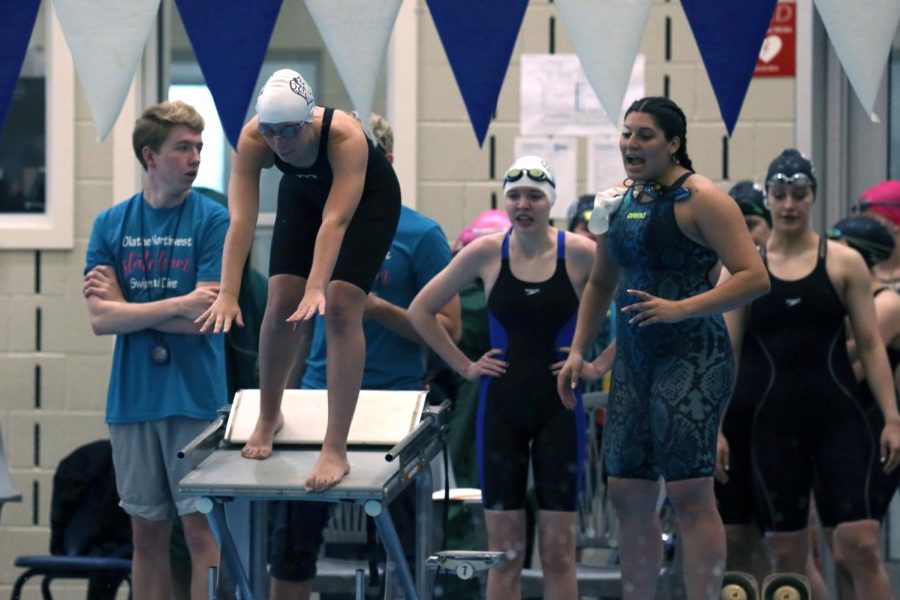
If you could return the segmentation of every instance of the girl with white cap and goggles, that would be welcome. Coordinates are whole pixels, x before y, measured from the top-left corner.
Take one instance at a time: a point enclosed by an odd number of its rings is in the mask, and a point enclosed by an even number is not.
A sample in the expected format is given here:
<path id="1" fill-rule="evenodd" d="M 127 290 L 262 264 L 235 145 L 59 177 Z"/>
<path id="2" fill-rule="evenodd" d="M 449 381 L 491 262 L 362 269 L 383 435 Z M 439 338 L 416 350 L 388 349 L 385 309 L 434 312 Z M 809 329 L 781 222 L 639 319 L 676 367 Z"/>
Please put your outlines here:
<path id="1" fill-rule="evenodd" d="M 526 536 L 524 504 L 530 463 L 534 465 L 535 486 L 540 510 L 539 523 L 541 546 L 545 598 L 577 598 L 575 570 L 575 512 L 579 479 L 584 472 L 585 414 L 579 399 L 571 406 L 562 405 L 556 391 L 556 374 L 568 349 L 578 303 L 593 261 L 593 242 L 585 237 L 554 229 L 550 224 L 550 208 L 556 197 L 554 172 L 540 157 L 526 156 L 517 160 L 505 174 L 503 185 L 506 211 L 513 226 L 509 229 L 477 238 L 460 250 L 447 268 L 429 282 L 409 306 L 408 317 L 424 340 L 458 373 L 470 381 L 481 380 L 476 431 L 478 466 L 490 550 L 507 550 L 508 559 L 488 573 L 487 598 L 491 600 L 521 597 L 521 580 Z M 483 281 L 490 321 L 491 350 L 473 362 L 461 351 L 437 321 L 437 312 L 456 294 L 475 279 Z"/>
<path id="2" fill-rule="evenodd" d="M 306 480 L 306 489 L 317 492 L 337 484 L 349 471 L 347 437 L 360 387 L 364 358 L 363 315 L 367 294 L 390 246 L 400 214 L 400 188 L 395 174 L 385 155 L 374 147 L 359 121 L 348 113 L 317 106 L 311 89 L 300 74 L 287 68 L 275 72 L 265 83 L 256 101 L 257 114 L 243 127 L 233 159 L 228 192 L 231 221 L 224 248 L 221 292 L 213 305 L 198 320 L 204 332 L 228 332 L 233 322 L 243 325 L 237 300 L 242 270 L 251 245 L 259 208 L 260 170 L 276 166 L 282 173 L 270 259 L 268 300 L 260 336 L 260 417 L 242 453 L 246 458 L 265 459 L 271 454 L 274 436 L 284 423 L 279 404 L 284 390 L 311 337 L 314 316 L 326 315 L 329 417 L 321 455 Z"/>

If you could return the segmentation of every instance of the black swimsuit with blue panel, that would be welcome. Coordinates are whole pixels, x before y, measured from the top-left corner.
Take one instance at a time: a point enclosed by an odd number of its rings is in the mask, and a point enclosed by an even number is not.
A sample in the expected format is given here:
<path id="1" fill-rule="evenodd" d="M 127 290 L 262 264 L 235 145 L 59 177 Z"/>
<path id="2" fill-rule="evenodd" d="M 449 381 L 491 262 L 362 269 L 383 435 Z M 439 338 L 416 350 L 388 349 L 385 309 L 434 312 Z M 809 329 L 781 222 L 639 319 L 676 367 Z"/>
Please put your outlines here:
<path id="1" fill-rule="evenodd" d="M 661 476 L 668 481 L 712 476 L 715 467 L 717 431 L 733 385 L 734 363 L 728 334 L 721 314 L 641 327 L 622 317 L 617 322 L 617 349 L 604 431 L 605 468 L 612 477 L 654 480 Z M 641 300 L 626 290 L 640 290 L 662 299 L 679 300 L 706 292 L 712 288 L 708 275 L 719 259 L 714 251 L 689 239 L 681 230 L 675 218 L 675 203 L 689 201 L 690 191 L 682 185 L 690 172 L 666 189 L 647 186 L 638 197 L 631 187 L 611 220 L 606 242 L 609 255 L 621 272 L 615 302 L 620 309 Z"/>
<path id="2" fill-rule="evenodd" d="M 488 297 L 489 324 L 491 347 L 503 350 L 503 354 L 495 357 L 508 362 L 508 370 L 500 377 L 482 376 L 476 424 L 477 465 L 484 507 L 493 510 L 520 510 L 525 507 L 529 462 L 532 462 L 538 506 L 542 510 L 574 512 L 583 479 L 585 456 L 585 416 L 579 389 L 575 411 L 568 410 L 560 400 L 550 365 L 566 358 L 558 349 L 571 345 L 577 315 L 579 300 L 568 275 L 565 262 L 565 232 L 558 231 L 556 269 L 551 278 L 541 282 L 521 281 L 511 272 L 509 261 L 509 232 L 504 238 L 501 251 L 501 269 Z"/>
<path id="3" fill-rule="evenodd" d="M 271 246 L 269 275 L 288 274 L 308 278 L 312 266 L 315 243 L 322 220 L 323 210 L 333 182 L 333 174 L 328 155 L 328 140 L 334 109 L 326 107 L 322 119 L 320 141 L 315 162 L 309 167 L 295 167 L 275 157 L 275 166 L 284 173 L 279 188 L 277 211 Z M 348 281 L 368 293 L 390 247 L 399 219 L 401 200 L 399 183 L 392 166 L 383 152 L 377 149 L 367 136 L 368 156 L 364 187 L 359 203 L 347 227 L 332 275 L 332 280 Z"/>

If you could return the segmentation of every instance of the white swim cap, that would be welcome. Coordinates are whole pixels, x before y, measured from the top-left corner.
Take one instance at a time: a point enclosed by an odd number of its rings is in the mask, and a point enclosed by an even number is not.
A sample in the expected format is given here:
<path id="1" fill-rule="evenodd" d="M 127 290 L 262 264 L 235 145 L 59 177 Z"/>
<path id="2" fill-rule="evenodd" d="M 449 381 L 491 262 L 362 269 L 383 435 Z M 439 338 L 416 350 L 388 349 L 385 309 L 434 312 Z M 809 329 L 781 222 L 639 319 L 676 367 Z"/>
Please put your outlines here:
<path id="1" fill-rule="evenodd" d="M 538 156 L 524 156 L 517 159 L 513 165 L 508 169 L 504 177 L 504 185 L 503 190 L 505 195 L 511 189 L 526 187 L 539 189 L 545 193 L 552 206 L 556 200 L 555 177 L 553 171 L 547 162 Z"/>
<path id="2" fill-rule="evenodd" d="M 290 69 L 280 69 L 272 74 L 262 88 L 257 99 L 256 108 L 260 123 L 312 122 L 314 110 L 316 106 L 314 96 L 310 87 L 299 73 Z"/>

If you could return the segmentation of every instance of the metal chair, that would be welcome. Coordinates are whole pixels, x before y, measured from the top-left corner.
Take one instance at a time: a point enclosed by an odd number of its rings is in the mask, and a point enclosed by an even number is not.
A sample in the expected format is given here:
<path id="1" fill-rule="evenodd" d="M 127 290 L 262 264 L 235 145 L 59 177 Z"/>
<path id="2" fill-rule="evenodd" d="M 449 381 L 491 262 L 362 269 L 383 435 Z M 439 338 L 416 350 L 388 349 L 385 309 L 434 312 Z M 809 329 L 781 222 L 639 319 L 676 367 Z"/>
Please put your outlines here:
<path id="1" fill-rule="evenodd" d="M 324 555 L 325 546 L 334 545 L 347 547 L 355 546 L 361 549 L 367 547 L 368 535 L 374 535 L 367 532 L 367 527 L 374 527 L 374 523 L 369 526 L 363 506 L 354 504 L 339 503 L 334 506 L 323 534 L 323 551 L 318 558 L 316 568 L 317 573 L 313 583 L 313 590 L 320 593 L 333 593 L 352 594 L 357 592 L 357 571 L 368 572 L 367 584 L 371 588 L 378 588 L 380 579 L 384 577 L 383 567 L 364 559 L 344 558 L 332 558 Z M 374 565 L 377 570 L 377 575 L 371 570 Z M 371 581 L 373 575 L 378 576 L 375 582 Z M 365 593 L 370 594 L 375 590 L 367 589 Z"/>
<path id="2" fill-rule="evenodd" d="M 2 440 L 2 435 L 0 435 L 0 511 L 2 511 L 3 504 L 7 502 L 20 502 L 23 498 L 17 489 L 13 486 L 8 470 L 5 452 Z"/>
<path id="3" fill-rule="evenodd" d="M 14 565 L 25 570 L 16 580 L 12 589 L 11 600 L 20 600 L 23 586 L 33 577 L 42 577 L 41 588 L 43 600 L 52 600 L 50 585 L 54 579 L 79 579 L 88 581 L 87 600 L 113 600 L 121 583 L 127 581 L 131 598 L 130 520 L 118 504 L 109 440 L 100 440 L 80 447 L 60 462 L 54 477 L 51 517 L 51 554 L 20 556 L 15 559 Z"/>

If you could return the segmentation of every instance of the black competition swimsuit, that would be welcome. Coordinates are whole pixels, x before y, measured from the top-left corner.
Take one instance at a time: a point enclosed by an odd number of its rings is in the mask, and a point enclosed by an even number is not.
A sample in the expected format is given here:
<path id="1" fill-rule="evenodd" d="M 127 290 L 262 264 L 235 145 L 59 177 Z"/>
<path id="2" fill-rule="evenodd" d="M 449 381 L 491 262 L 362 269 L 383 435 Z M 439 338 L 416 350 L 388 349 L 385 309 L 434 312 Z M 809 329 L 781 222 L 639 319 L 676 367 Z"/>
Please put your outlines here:
<path id="1" fill-rule="evenodd" d="M 823 526 L 833 527 L 843 522 L 872 518 L 868 479 L 876 461 L 875 442 L 862 407 L 854 392 L 857 386 L 846 349 L 845 324 L 846 311 L 828 275 L 826 268 L 827 240 L 821 238 L 817 262 L 810 275 L 794 281 L 781 280 L 770 273 L 771 291 L 751 303 L 742 350 L 742 368 L 747 369 L 747 385 L 735 390 L 735 395 L 751 395 L 756 406 L 751 435 L 751 449 L 755 491 L 762 524 L 766 531 L 797 531 L 807 527 L 810 489 L 814 489 L 817 507 Z"/>
<path id="2" fill-rule="evenodd" d="M 669 481 L 712 476 L 715 466 L 717 433 L 721 417 L 730 396 L 733 381 L 734 363 L 727 331 L 721 314 L 641 327 L 629 323 L 629 316 L 617 319 L 617 349 L 604 431 L 605 467 L 612 477 L 655 480 L 661 476 Z M 610 256 L 621 272 L 615 303 L 620 309 L 640 300 L 626 290 L 640 290 L 664 299 L 679 300 L 711 290 L 708 274 L 718 260 L 716 253 L 686 237 L 676 222 L 674 204 L 689 199 L 690 191 L 682 186 L 689 173 L 661 192 L 648 187 L 643 191 L 643 202 L 636 201 L 634 187 L 627 192 L 622 204 L 612 217 L 606 244 Z"/>
<path id="3" fill-rule="evenodd" d="M 722 431 L 729 444 L 729 459 L 728 482 L 723 484 L 716 480 L 714 484 L 719 513 L 725 525 L 734 525 L 762 524 L 754 494 L 753 473 L 751 454 L 751 426 L 759 400 L 758 395 L 761 382 L 752 378 L 757 375 L 754 368 L 747 368 L 746 361 L 742 356 L 739 366 L 734 395 L 728 405 L 722 425 Z"/>
<path id="4" fill-rule="evenodd" d="M 883 519 L 900 481 L 900 468 L 894 469 L 891 473 L 885 474 L 879 461 L 873 461 L 872 470 L 870 474 L 870 498 L 872 505 L 873 517 L 879 520 Z M 859 397 L 863 405 L 876 446 L 874 451 L 880 455 L 880 436 L 884 426 L 884 418 L 880 408 L 866 381 L 859 382 L 858 391 Z M 887 347 L 887 353 L 891 369 L 892 379 L 900 363 L 900 350 Z M 873 292 L 876 297 L 881 293 L 892 288 L 883 287 Z"/>
<path id="5" fill-rule="evenodd" d="M 333 175 L 328 156 L 328 139 L 334 109 L 326 108 L 323 115 L 318 153 L 312 166 L 304 168 L 292 166 L 275 156 L 275 166 L 284 173 L 280 183 L 276 219 L 272 237 L 269 275 L 288 274 L 308 278 L 312 264 L 315 242 L 322 220 L 323 209 L 332 185 Z M 374 147 L 367 136 L 368 156 L 363 192 L 358 206 L 346 230 L 331 279 L 347 281 L 368 292 L 391 244 L 399 218 L 401 201 L 399 184 L 392 166 L 383 153 Z"/>
<path id="6" fill-rule="evenodd" d="M 571 345 L 579 301 L 568 275 L 565 262 L 565 232 L 558 231 L 556 270 L 550 279 L 542 282 L 522 282 L 512 274 L 509 264 L 509 232 L 502 243 L 500 272 L 488 298 L 491 347 L 503 349 L 504 354 L 497 357 L 508 362 L 509 366 L 503 377 L 482 377 L 476 427 L 477 460 L 484 507 L 494 510 L 518 510 L 524 508 L 530 455 L 539 509 L 557 511 L 574 511 L 583 476 L 585 453 L 585 418 L 580 391 L 576 394 L 577 406 L 570 412 L 561 402 L 550 366 L 565 357 L 557 348 Z"/>

